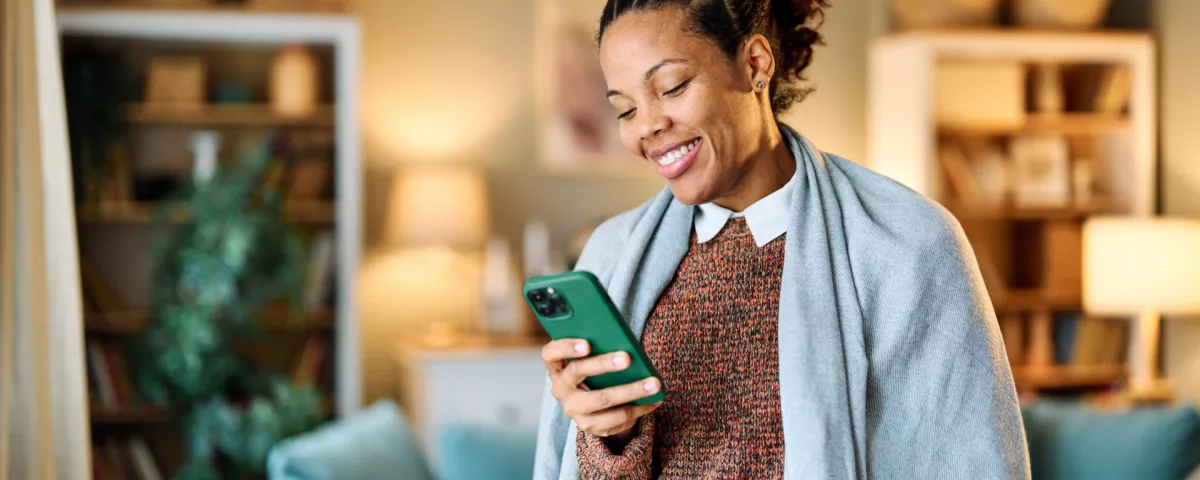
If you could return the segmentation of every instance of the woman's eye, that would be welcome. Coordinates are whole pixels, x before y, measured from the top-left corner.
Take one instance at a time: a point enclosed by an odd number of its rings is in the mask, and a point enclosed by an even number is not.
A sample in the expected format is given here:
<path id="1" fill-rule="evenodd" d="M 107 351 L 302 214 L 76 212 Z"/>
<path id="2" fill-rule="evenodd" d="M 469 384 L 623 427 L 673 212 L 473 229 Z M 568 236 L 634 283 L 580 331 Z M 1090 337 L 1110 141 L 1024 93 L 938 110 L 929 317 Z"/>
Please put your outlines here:
<path id="1" fill-rule="evenodd" d="M 678 94 L 682 92 L 685 87 L 687 87 L 691 80 L 688 80 L 681 83 L 675 87 L 665 92 L 664 91 L 664 95 L 673 96 Z"/>
<path id="2" fill-rule="evenodd" d="M 625 119 L 632 115 L 633 114 L 635 109 L 631 109 L 626 111 L 619 114 L 618 119 Z"/>

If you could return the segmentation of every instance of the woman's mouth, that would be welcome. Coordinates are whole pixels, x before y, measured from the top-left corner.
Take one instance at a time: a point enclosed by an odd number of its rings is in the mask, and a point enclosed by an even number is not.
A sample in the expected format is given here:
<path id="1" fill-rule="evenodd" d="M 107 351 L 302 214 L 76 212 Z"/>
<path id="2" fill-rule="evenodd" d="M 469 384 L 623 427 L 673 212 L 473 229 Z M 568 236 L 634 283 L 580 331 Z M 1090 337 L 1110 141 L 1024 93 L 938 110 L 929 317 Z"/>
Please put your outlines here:
<path id="1" fill-rule="evenodd" d="M 698 154 L 698 148 L 702 142 L 702 138 L 697 138 L 682 145 L 665 152 L 652 157 L 657 164 L 660 175 L 668 179 L 673 179 L 683 174 L 692 164 Z"/>

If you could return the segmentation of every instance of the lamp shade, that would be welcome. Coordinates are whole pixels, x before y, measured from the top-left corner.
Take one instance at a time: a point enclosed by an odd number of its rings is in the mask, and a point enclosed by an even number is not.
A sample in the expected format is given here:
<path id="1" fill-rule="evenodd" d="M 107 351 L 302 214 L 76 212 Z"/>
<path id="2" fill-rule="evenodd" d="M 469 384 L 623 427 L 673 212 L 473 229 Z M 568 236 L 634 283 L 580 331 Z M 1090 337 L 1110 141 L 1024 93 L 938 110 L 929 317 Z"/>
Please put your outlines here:
<path id="1" fill-rule="evenodd" d="M 411 171 L 399 176 L 391 192 L 389 224 L 385 234 L 388 244 L 412 247 L 439 246 L 469 249 L 478 248 L 483 245 L 490 231 L 490 219 L 485 181 L 480 171 L 465 167 L 426 167 Z"/>
<path id="2" fill-rule="evenodd" d="M 1122 217 L 1101 217 L 1088 220 L 1084 225 L 1083 240 L 1083 295 L 1084 307 L 1089 313 L 1104 315 L 1129 315 L 1152 311 L 1162 314 L 1189 314 L 1200 313 L 1200 222 L 1178 219 Z"/>

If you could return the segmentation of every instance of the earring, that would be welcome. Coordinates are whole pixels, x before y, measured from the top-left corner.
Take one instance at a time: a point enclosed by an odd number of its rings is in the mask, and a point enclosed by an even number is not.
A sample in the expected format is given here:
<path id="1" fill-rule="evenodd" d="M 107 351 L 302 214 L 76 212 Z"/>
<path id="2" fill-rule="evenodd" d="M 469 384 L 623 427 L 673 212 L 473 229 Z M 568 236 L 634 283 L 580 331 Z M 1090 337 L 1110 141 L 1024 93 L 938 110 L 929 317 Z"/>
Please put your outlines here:
<path id="1" fill-rule="evenodd" d="M 760 91 L 764 88 L 764 84 L 762 81 L 758 81 L 755 86 L 756 90 Z"/>

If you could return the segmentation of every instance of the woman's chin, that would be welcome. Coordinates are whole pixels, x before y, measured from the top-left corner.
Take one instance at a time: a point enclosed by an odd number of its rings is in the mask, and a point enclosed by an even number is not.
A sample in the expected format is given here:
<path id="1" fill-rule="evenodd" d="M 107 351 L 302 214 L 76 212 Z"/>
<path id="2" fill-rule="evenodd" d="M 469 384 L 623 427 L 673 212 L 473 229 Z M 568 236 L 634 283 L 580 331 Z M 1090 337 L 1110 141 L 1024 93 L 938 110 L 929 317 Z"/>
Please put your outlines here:
<path id="1" fill-rule="evenodd" d="M 683 204 L 692 206 L 706 203 L 709 201 L 703 187 L 695 183 L 680 179 L 668 181 L 668 187 L 676 199 Z"/>

